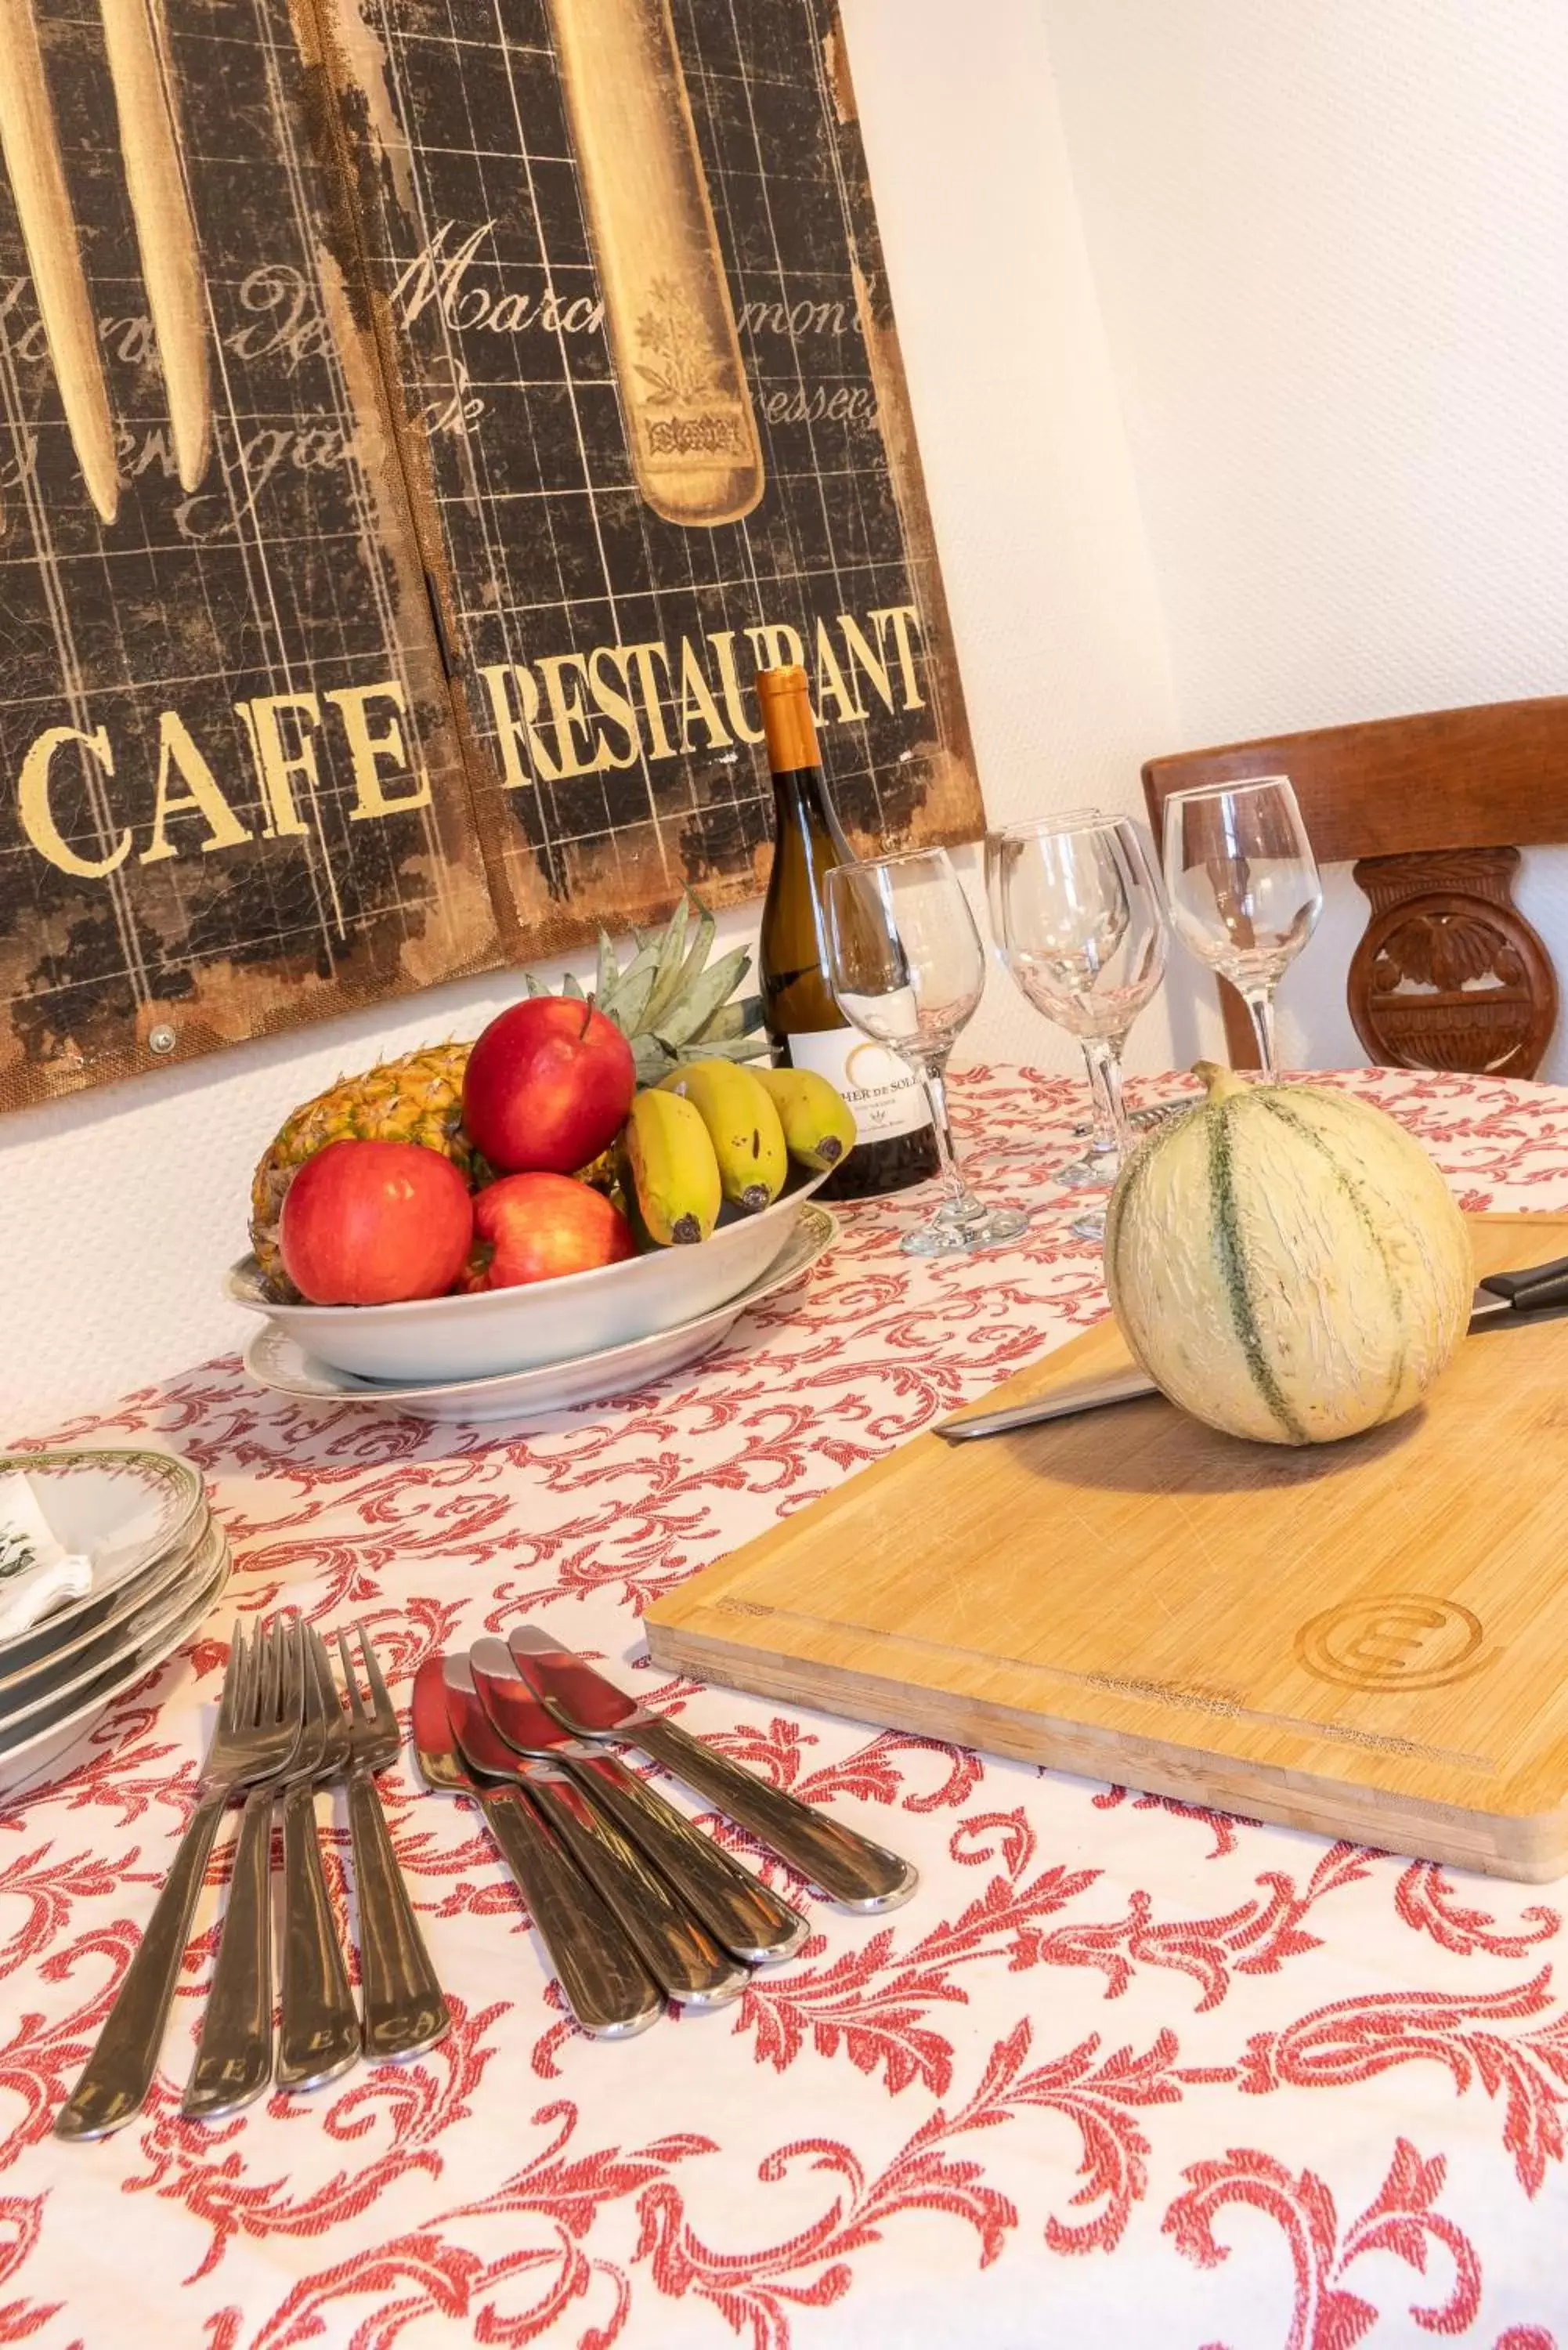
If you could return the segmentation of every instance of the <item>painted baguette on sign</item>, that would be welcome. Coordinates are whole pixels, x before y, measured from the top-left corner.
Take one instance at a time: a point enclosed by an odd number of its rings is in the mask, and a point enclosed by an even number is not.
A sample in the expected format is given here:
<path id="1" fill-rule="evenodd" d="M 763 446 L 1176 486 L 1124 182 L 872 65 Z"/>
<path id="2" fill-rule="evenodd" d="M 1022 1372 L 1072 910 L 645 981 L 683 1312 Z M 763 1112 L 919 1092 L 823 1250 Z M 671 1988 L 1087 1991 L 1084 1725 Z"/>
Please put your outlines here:
<path id="1" fill-rule="evenodd" d="M 10 184 L 68 431 L 92 502 L 106 526 L 115 520 L 119 494 L 114 432 L 95 320 L 83 270 L 78 235 L 65 181 L 57 125 L 48 89 L 32 0 L 0 0 L 0 38 L 6 64 L 0 75 L 0 153 Z"/>
<path id="2" fill-rule="evenodd" d="M 179 479 L 188 494 L 198 488 L 209 460 L 212 423 L 202 276 L 183 178 L 178 130 L 152 0 L 99 0 L 123 162 L 152 322 L 171 405 L 171 421 Z M 95 317 L 84 272 L 80 239 L 66 184 L 58 130 L 31 0 L 0 0 L 0 35 L 8 64 L 0 78 L 0 152 L 12 190 L 66 421 L 88 494 L 106 527 L 117 517 L 120 489 L 116 438 Z"/>
<path id="3" fill-rule="evenodd" d="M 213 442 L 210 377 L 204 322 L 205 293 L 194 224 L 186 192 L 171 75 L 162 49 L 156 0 L 99 0 L 124 166 L 145 286 L 167 391 L 177 473 L 182 489 L 193 494 L 205 474 Z"/>

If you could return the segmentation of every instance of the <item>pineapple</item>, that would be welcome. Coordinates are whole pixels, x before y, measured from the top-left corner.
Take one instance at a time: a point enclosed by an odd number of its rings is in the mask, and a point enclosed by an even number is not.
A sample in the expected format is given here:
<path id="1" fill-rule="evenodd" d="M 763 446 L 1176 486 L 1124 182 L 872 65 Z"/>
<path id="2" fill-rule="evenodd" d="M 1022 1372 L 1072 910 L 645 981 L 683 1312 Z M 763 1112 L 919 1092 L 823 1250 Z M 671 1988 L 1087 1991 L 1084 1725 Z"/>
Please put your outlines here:
<path id="1" fill-rule="evenodd" d="M 289 1181 L 304 1161 L 330 1142 L 350 1138 L 401 1140 L 424 1145 L 450 1158 L 475 1191 L 492 1179 L 493 1170 L 473 1149 L 462 1127 L 462 1093 L 470 1045 L 449 1043 L 421 1049 L 340 1082 L 293 1111 L 260 1160 L 252 1181 L 251 1240 L 265 1286 L 279 1300 L 296 1297 L 278 1253 L 278 1221 Z M 692 899 L 683 899 L 666 928 L 645 942 L 639 939 L 623 969 L 608 934 L 600 931 L 593 1002 L 621 1028 L 631 1045 L 639 1085 L 651 1086 L 682 1060 L 714 1055 L 750 1060 L 767 1054 L 759 998 L 734 999 L 752 961 L 743 948 L 708 964 L 715 927 L 712 917 Z M 613 1150 L 582 1171 L 583 1179 L 608 1191 L 616 1179 Z M 569 976 L 560 991 L 582 1001 L 584 989 Z M 527 994 L 551 993 L 524 973 Z"/>
<path id="2" fill-rule="evenodd" d="M 473 1190 L 489 1179 L 492 1170 L 474 1150 L 461 1125 L 462 1080 L 470 1048 L 467 1044 L 451 1043 L 418 1050 L 337 1083 L 292 1112 L 257 1165 L 252 1185 L 251 1241 L 267 1290 L 280 1300 L 298 1297 L 284 1269 L 278 1247 L 278 1223 L 285 1196 L 295 1172 L 308 1158 L 331 1142 L 353 1138 L 408 1141 L 431 1148 L 453 1161 Z"/>

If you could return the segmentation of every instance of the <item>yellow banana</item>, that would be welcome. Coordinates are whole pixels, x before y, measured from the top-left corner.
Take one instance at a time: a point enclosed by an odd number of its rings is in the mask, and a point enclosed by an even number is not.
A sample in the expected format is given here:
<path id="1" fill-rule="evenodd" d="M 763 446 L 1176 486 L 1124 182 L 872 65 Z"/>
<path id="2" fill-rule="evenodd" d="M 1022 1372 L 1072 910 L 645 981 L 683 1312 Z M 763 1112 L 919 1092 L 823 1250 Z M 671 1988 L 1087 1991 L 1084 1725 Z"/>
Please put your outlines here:
<path id="1" fill-rule="evenodd" d="M 856 1143 L 857 1128 L 853 1114 L 838 1091 L 818 1073 L 805 1068 L 757 1066 L 753 1074 L 771 1097 L 781 1121 L 789 1155 L 815 1171 L 826 1171 L 840 1162 Z"/>
<path id="2" fill-rule="evenodd" d="M 661 1245 L 698 1243 L 710 1237 L 718 1217 L 722 1196 L 718 1161 L 705 1125 L 694 1105 L 676 1095 L 654 1089 L 636 1094 L 625 1130 L 627 1165 L 641 1221 L 651 1239 Z"/>
<path id="3" fill-rule="evenodd" d="M 788 1156 L 783 1126 L 771 1097 L 749 1068 L 717 1055 L 683 1065 L 661 1081 L 661 1089 L 690 1101 L 701 1115 L 714 1149 L 724 1198 L 745 1211 L 755 1212 L 770 1205 L 782 1190 L 788 1173 Z"/>

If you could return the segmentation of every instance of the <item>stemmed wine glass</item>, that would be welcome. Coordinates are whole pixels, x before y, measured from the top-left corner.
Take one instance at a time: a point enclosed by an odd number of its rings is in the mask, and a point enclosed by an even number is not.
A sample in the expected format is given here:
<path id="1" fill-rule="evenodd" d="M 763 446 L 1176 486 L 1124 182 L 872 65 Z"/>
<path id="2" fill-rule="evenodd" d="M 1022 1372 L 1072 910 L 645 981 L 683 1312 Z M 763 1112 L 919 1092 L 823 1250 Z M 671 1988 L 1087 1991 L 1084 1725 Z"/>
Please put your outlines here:
<path id="1" fill-rule="evenodd" d="M 1004 842 L 1028 837 L 1045 821 L 1054 829 L 1072 829 L 1094 825 L 1102 819 L 1098 806 L 1087 805 L 1060 813 L 1048 820 L 1023 819 L 1000 827 L 986 837 L 984 857 L 987 901 L 993 952 L 1003 972 L 1013 975 L 1005 941 L 1005 918 L 1002 894 Z M 1109 1106 L 1095 1071 L 1091 1069 L 1091 1114 L 1089 1123 L 1074 1125 L 1074 1138 L 1087 1138 L 1085 1153 L 1053 1170 L 1053 1180 L 1065 1188 L 1101 1188 L 1106 1178 L 1100 1159 L 1117 1150 L 1116 1130 Z"/>
<path id="2" fill-rule="evenodd" d="M 953 1045 L 981 1000 L 984 981 L 984 951 L 958 876 L 945 850 L 933 848 L 837 867 L 826 875 L 829 972 L 836 998 L 851 1024 L 897 1054 L 923 1082 L 929 1103 L 946 1199 L 926 1225 L 906 1235 L 900 1247 L 913 1255 L 944 1254 L 1012 1240 L 1024 1230 L 1028 1218 L 1017 1210 L 991 1210 L 970 1191 L 961 1170 L 949 1121 L 944 1076 Z"/>
<path id="3" fill-rule="evenodd" d="M 1024 819 L 1000 826 L 986 836 L 984 862 L 987 904 L 993 952 L 1002 971 L 1012 976 L 1005 943 L 1005 924 L 1001 886 L 1002 863 L 1001 846 L 1007 839 L 1026 837 L 1044 821 L 1057 828 L 1075 828 L 1100 822 L 1102 814 L 1098 806 L 1087 805 L 1064 812 L 1049 819 Z"/>
<path id="4" fill-rule="evenodd" d="M 1085 1055 L 1096 1116 L 1106 1146 L 1096 1153 L 1096 1180 L 1111 1181 L 1133 1139 L 1122 1099 L 1121 1057 L 1131 1025 L 1159 987 L 1165 967 L 1167 935 L 1158 884 L 1139 830 L 1126 817 L 1076 813 L 1009 828 L 987 838 L 987 861 L 993 903 L 1000 907 L 1003 953 L 1008 970 L 1028 1002 L 1078 1039 Z M 1102 1238 L 1105 1220 L 1097 1211 L 1070 1227 L 1080 1237 Z"/>
<path id="5" fill-rule="evenodd" d="M 1165 878 L 1172 925 L 1187 949 L 1238 989 L 1251 1014 L 1265 1076 L 1278 1076 L 1273 997 L 1282 973 L 1314 932 L 1323 903 L 1322 879 L 1289 777 L 1275 775 L 1176 794 L 1165 804 Z"/>

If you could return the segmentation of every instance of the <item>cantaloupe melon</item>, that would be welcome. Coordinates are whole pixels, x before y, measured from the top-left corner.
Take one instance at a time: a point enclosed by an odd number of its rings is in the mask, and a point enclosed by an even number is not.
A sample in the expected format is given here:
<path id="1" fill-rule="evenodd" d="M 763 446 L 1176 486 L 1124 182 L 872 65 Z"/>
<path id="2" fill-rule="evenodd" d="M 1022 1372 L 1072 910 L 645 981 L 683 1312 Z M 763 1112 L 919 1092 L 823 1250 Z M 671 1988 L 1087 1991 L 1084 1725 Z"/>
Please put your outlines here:
<path id="1" fill-rule="evenodd" d="M 1468 1230 L 1445 1180 L 1421 1146 L 1386 1113 L 1332 1088 L 1303 1085 L 1253 1084 L 1204 1063 L 1207 1099 L 1153 1132 L 1124 1166 L 1107 1210 L 1105 1254 L 1107 1286 L 1119 1326 L 1135 1356 L 1171 1400 L 1207 1424 L 1243 1438 L 1297 1445 L 1348 1437 L 1412 1409 L 1439 1375 L 1467 1326 L 1475 1281 Z"/>

